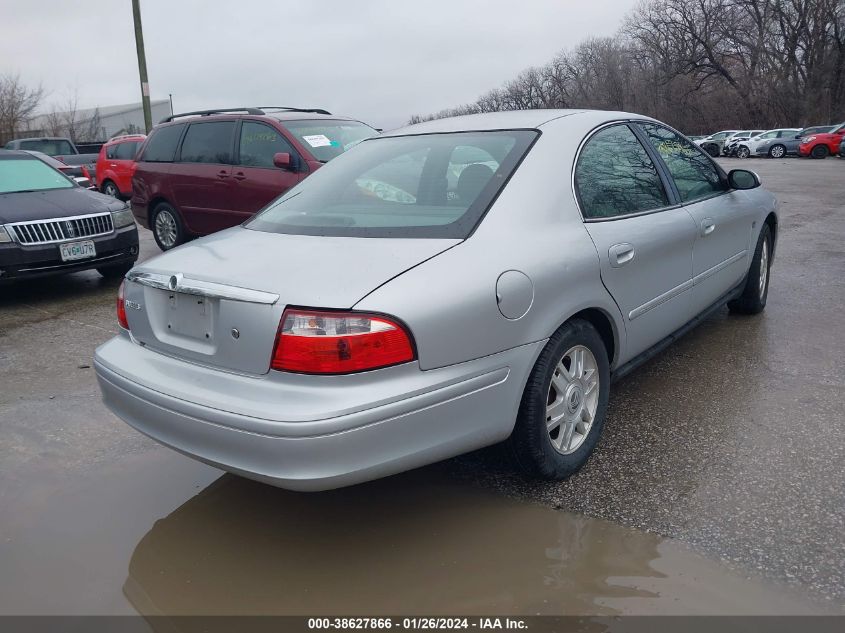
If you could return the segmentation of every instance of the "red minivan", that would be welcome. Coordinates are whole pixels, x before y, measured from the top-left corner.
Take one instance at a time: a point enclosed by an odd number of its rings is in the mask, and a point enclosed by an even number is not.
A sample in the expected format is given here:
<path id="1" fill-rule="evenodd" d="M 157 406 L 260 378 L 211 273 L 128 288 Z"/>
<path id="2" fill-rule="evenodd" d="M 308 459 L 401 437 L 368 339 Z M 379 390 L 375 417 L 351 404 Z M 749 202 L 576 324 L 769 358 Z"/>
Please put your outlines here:
<path id="1" fill-rule="evenodd" d="M 377 134 L 377 130 L 357 120 L 332 115 L 324 110 L 312 109 L 263 107 L 193 112 L 169 117 L 156 126 L 140 150 L 132 183 L 131 209 L 139 224 L 152 230 L 161 250 L 168 250 L 193 237 L 209 234 L 241 223 L 328 161 L 365 139 Z"/>
<path id="2" fill-rule="evenodd" d="M 147 136 L 138 134 L 114 137 L 104 144 L 100 150 L 96 164 L 96 182 L 100 191 L 113 197 L 124 198 L 131 196 L 132 188 L 131 181 L 135 165 L 134 159 L 139 148 Z"/>

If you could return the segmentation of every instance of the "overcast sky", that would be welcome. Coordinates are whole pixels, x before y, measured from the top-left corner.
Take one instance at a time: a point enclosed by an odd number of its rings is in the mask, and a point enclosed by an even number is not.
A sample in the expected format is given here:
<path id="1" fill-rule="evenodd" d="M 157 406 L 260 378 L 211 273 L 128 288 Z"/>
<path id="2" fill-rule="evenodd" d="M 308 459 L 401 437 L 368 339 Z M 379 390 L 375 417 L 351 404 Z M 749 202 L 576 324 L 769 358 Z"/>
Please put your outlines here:
<path id="1" fill-rule="evenodd" d="M 543 64 L 557 52 L 591 36 L 611 35 L 619 26 L 622 16 L 636 0 L 339 0 L 141 0 L 142 15 L 152 99 L 165 98 L 172 93 L 176 111 L 251 105 L 288 105 L 321 107 L 389 129 L 403 124 L 413 113 L 423 114 L 468 102 L 529 66 Z M 25 0 L 0 0 L 0 73 L 18 73 L 25 84 L 42 85 L 49 94 L 48 101 L 63 102 L 76 91 L 80 108 L 121 104 L 140 100 L 130 0 Z"/>

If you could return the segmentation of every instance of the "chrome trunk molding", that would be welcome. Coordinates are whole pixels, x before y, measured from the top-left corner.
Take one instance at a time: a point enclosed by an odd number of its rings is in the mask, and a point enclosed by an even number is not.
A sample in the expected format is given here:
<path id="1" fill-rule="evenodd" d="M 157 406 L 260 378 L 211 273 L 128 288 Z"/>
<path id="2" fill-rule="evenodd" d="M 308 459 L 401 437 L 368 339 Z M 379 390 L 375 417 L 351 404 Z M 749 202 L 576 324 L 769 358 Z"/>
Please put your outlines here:
<path id="1" fill-rule="evenodd" d="M 280 298 L 278 294 L 211 282 L 187 278 L 180 273 L 170 275 L 166 274 L 132 270 L 127 274 L 127 280 L 150 287 L 169 291 L 195 295 L 209 298 L 222 299 L 252 303 L 271 305 L 275 304 Z"/>

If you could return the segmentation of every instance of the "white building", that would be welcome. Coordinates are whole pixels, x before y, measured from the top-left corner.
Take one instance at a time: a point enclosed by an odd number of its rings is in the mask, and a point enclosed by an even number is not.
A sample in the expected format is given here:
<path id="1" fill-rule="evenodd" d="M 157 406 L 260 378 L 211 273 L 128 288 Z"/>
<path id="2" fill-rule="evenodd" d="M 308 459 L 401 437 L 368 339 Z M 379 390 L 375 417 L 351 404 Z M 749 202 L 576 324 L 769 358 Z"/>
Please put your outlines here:
<path id="1" fill-rule="evenodd" d="M 145 133 L 142 103 L 136 103 L 76 110 L 73 120 L 73 128 L 78 131 L 76 135 L 87 137 L 74 139 L 78 141 L 103 141 L 118 135 L 130 133 Z M 71 112 L 38 115 L 28 124 L 29 130 L 23 133 L 18 133 L 18 137 L 31 136 L 75 136 L 68 131 L 67 122 L 72 113 Z M 171 114 L 169 99 L 151 100 L 152 124 L 156 124 Z M 64 122 L 64 130 L 57 133 L 54 128 L 57 121 Z"/>

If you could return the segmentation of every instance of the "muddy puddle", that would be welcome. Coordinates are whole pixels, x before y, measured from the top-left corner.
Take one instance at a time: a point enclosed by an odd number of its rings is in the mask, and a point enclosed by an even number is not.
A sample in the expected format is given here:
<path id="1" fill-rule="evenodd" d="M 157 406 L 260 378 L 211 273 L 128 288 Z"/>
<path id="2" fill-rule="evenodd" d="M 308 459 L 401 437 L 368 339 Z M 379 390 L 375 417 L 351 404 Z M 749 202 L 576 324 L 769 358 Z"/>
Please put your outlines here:
<path id="1" fill-rule="evenodd" d="M 58 472 L 18 473 L 0 483 L 0 614 L 362 614 L 746 614 L 819 613 L 821 608 L 788 591 L 744 578 L 674 542 L 598 520 L 509 499 L 454 480 L 442 465 L 354 488 L 318 494 L 292 493 L 226 475 L 162 449 L 153 450 L 73 479 Z"/>

